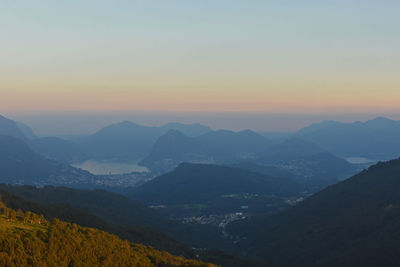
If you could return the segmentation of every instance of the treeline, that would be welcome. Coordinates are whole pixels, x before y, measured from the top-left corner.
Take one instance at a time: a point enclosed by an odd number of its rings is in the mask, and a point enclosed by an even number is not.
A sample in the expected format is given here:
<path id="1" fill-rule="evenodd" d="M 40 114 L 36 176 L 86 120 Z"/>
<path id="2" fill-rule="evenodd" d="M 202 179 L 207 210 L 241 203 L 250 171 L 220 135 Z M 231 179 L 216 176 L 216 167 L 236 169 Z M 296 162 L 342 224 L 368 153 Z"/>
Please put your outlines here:
<path id="1" fill-rule="evenodd" d="M 24 223 L 37 224 L 46 226 L 48 225 L 48 221 L 46 221 L 43 215 L 38 215 L 30 211 L 23 212 L 20 208 L 16 211 L 7 207 L 4 203 L 0 201 L 0 215 L 2 215 L 9 221 L 19 221 Z"/>
<path id="2" fill-rule="evenodd" d="M 93 228 L 82 227 L 76 224 L 64 222 L 54 218 L 50 223 L 41 216 L 31 212 L 13 211 L 0 202 L 0 266 L 14 267 L 25 266 L 33 266 L 54 267 L 63 266 L 67 267 L 74 266 L 138 266 L 149 267 L 198 266 L 211 267 L 215 265 L 187 259 L 156 250 L 150 247 L 124 241 L 113 235 Z"/>

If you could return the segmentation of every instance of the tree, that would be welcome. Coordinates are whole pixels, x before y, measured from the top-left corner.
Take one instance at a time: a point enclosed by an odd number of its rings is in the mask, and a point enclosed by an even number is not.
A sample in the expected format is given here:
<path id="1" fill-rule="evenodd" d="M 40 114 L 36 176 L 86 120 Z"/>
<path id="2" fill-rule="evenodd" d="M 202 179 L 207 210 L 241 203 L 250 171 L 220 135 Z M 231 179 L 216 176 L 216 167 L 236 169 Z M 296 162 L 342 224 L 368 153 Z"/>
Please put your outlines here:
<path id="1" fill-rule="evenodd" d="M 15 221 L 16 219 L 17 214 L 14 210 L 10 210 L 9 215 L 9 220 L 11 221 Z"/>
<path id="2" fill-rule="evenodd" d="M 17 219 L 22 221 L 24 217 L 24 212 L 20 209 L 18 209 L 16 215 Z"/>

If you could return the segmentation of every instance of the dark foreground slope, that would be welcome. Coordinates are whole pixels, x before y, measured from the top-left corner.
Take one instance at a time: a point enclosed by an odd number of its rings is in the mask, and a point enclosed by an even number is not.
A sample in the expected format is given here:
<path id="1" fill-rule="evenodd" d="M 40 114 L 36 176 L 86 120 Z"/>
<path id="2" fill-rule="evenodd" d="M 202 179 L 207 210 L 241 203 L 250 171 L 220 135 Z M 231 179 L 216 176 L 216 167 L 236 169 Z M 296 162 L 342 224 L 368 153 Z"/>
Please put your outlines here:
<path id="1" fill-rule="evenodd" d="M 166 252 L 158 251 L 152 248 L 122 240 L 115 236 L 93 228 L 88 228 L 54 219 L 51 223 L 47 221 L 42 217 L 31 212 L 14 211 L 8 208 L 2 203 L 0 203 L 0 253 L 0 266 L 141 266 L 145 267 L 160 266 L 215 266 L 213 265 L 172 255 Z"/>
<path id="2" fill-rule="evenodd" d="M 0 185 L 0 189 L 29 201 L 48 206 L 65 206 L 92 214 L 106 224 L 100 227 L 92 224 L 85 224 L 83 225 L 99 228 L 116 234 L 122 237 L 138 242 L 151 245 L 171 252 L 180 255 L 190 255 L 189 251 L 180 243 L 169 237 L 173 237 L 177 240 L 191 247 L 215 248 L 222 248 L 231 243 L 227 240 L 224 240 L 217 229 L 206 225 L 196 225 L 198 226 L 185 225 L 162 216 L 153 210 L 129 198 L 113 193 L 102 190 L 86 190 L 47 186 L 42 188 L 38 188 L 31 186 L 12 186 Z M 58 217 L 66 215 L 61 212 L 51 217 Z M 15 208 L 24 208 L 20 203 L 19 206 L 12 206 Z M 81 224 L 78 217 L 78 221 L 72 221 Z"/>
<path id="3" fill-rule="evenodd" d="M 274 266 L 399 266 L 400 262 L 400 159 L 379 163 L 345 181 L 325 189 L 292 208 L 274 216 L 256 218 L 252 220 L 231 225 L 229 232 L 242 236 L 241 249 L 249 255 L 267 260 Z"/>
<path id="4" fill-rule="evenodd" d="M 198 254 L 203 261 L 211 262 L 228 267 L 247 267 L 264 266 L 218 251 L 203 250 L 195 251 L 156 229 L 160 229 L 165 232 L 186 243 L 201 243 L 201 247 L 212 247 L 218 243 L 218 233 L 208 227 L 193 227 L 173 222 L 157 214 L 152 210 L 122 196 L 100 190 L 91 191 L 49 186 L 42 188 L 37 188 L 30 186 L 9 186 L 1 185 L 0 194 L 4 203 L 11 208 L 43 214 L 47 219 L 58 218 L 71 223 L 75 223 L 84 226 L 97 228 L 116 235 L 121 238 L 137 243 L 151 246 L 158 250 L 166 251 L 174 255 L 178 255 L 193 259 Z M 146 225 L 138 225 L 133 223 L 141 223 Z M 31 200 L 26 200 L 21 197 Z"/>
<path id="5" fill-rule="evenodd" d="M 63 195 L 57 188 L 49 187 L 45 187 L 43 191 L 39 189 L 29 186 L 7 186 L 1 185 L 0 194 L 4 203 L 9 207 L 16 210 L 29 211 L 44 215 L 46 219 L 58 218 L 64 221 L 78 224 L 82 226 L 96 228 L 116 235 L 124 239 L 137 243 L 148 245 L 160 250 L 167 251 L 175 255 L 182 255 L 186 257 L 193 257 L 193 251 L 165 234 L 152 228 L 135 224 L 123 225 L 108 220 L 102 216 L 97 216 L 85 210 L 79 205 L 72 205 L 75 201 L 84 200 L 80 197 L 79 190 L 59 188 L 65 192 L 71 192 L 71 201 L 67 202 L 62 201 Z M 98 207 L 104 207 L 105 210 L 110 209 L 99 202 Z M 132 211 L 133 215 L 141 209 L 133 209 Z M 86 201 L 86 207 L 91 206 L 90 201 Z M 142 214 L 144 218 L 149 218 L 149 215 Z M 129 215 L 130 209 L 123 211 Z M 58 202 L 55 194 L 60 195 Z M 89 191 L 81 191 L 82 195 Z M 25 199 L 20 196 L 30 196 Z M 91 198 L 89 193 L 87 199 Z M 76 194 L 72 193 L 77 190 Z"/>
<path id="6" fill-rule="evenodd" d="M 0 185 L 0 189 L 27 200 L 48 205 L 53 205 L 62 204 L 81 209 L 91 213 L 112 223 L 119 223 L 123 225 L 138 225 L 157 226 L 161 224 L 166 223 L 166 219 L 162 218 L 158 213 L 136 201 L 130 199 L 121 195 L 103 190 L 91 190 L 75 189 L 64 187 L 44 186 L 46 187 L 38 188 L 31 186 L 20 186 Z"/>

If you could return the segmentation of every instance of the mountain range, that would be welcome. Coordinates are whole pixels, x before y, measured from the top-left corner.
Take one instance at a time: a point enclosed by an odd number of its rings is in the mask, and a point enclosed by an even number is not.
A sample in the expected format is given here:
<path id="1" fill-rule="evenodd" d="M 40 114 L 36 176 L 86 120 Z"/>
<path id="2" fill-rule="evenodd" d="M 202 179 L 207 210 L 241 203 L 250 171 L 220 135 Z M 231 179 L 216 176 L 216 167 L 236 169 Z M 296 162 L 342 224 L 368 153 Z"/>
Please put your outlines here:
<path id="1" fill-rule="evenodd" d="M 129 121 L 125 121 L 104 127 L 95 133 L 87 136 L 82 136 L 69 141 L 62 138 L 52 137 L 39 138 L 30 142 L 33 149 L 46 156 L 55 159 L 72 163 L 83 161 L 88 159 L 131 162 L 140 160 L 149 153 L 154 142 L 162 135 L 169 130 L 174 129 L 178 129 L 191 136 L 199 135 L 211 131 L 208 127 L 198 124 L 191 124 L 171 123 L 158 127 L 143 126 Z"/>
<path id="2" fill-rule="evenodd" d="M 255 132 L 248 130 L 237 132 L 222 130 L 214 131 L 195 137 L 188 137 L 181 132 L 176 130 L 171 130 L 159 138 L 155 143 L 150 154 L 139 163 L 151 169 L 160 172 L 170 171 L 182 162 L 211 163 L 217 164 L 220 163 L 235 162 L 239 160 L 247 160 L 252 158 L 260 151 L 270 146 L 270 141 Z"/>
<path id="3" fill-rule="evenodd" d="M 237 132 L 223 130 L 213 131 L 208 127 L 197 124 L 188 125 L 172 123 L 159 127 L 150 127 L 138 125 L 130 122 L 123 122 L 106 127 L 91 136 L 83 137 L 77 140 L 66 140 L 55 137 L 46 137 L 31 139 L 35 134 L 26 126 L 25 132 L 29 133 L 30 138 L 26 137 L 15 122 L 2 117 L 0 126 L 2 132 L 20 139 L 28 144 L 31 150 L 27 155 L 38 154 L 50 159 L 47 163 L 57 164 L 75 175 L 70 175 L 64 172 L 62 176 L 58 174 L 58 181 L 48 180 L 52 184 L 67 184 L 59 179 L 63 176 L 67 177 L 80 176 L 73 183 L 77 184 L 85 182 L 84 179 L 92 179 L 94 178 L 67 165 L 71 162 L 81 162 L 85 160 L 94 158 L 106 160 L 131 161 L 148 151 L 149 155 L 139 163 L 146 166 L 156 175 L 170 171 L 183 162 L 222 164 L 231 164 L 243 162 L 251 162 L 255 164 L 267 166 L 275 166 L 292 174 L 318 183 L 322 180 L 327 184 L 343 179 L 359 171 L 362 166 L 355 166 L 336 156 L 312 142 L 297 138 L 293 138 L 276 144 L 256 133 L 249 130 Z M 170 130 L 170 128 L 179 129 L 191 135 L 190 137 L 177 130 Z M 47 172 L 42 178 L 42 182 L 51 175 Z M 150 147 L 154 141 L 153 147 L 150 153 Z M 321 127 L 313 126 L 312 129 Z"/>
<path id="4" fill-rule="evenodd" d="M 398 137 L 400 134 L 400 122 L 381 117 L 363 122 L 345 123 L 334 121 L 326 121 L 319 123 L 313 124 L 298 131 L 295 136 L 304 140 L 310 141 L 316 144 L 330 152 L 342 157 L 363 157 L 374 160 L 394 158 L 400 156 L 400 141 Z"/>
<path id="5" fill-rule="evenodd" d="M 139 163 L 160 174 L 171 170 L 183 162 L 218 164 L 232 164 L 244 162 L 249 162 L 260 165 L 269 166 L 274 166 L 298 176 L 311 180 L 324 180 L 332 183 L 356 173 L 360 168 L 332 154 L 313 143 L 296 138 L 289 139 L 277 144 L 273 144 L 269 140 L 254 132 L 248 130 L 239 132 L 223 131 L 215 131 L 196 137 L 188 137 L 176 130 L 171 130 L 157 140 L 153 147 L 151 154 Z"/>
<path id="6" fill-rule="evenodd" d="M 262 266 L 397 266 L 400 261 L 400 159 L 382 162 L 363 170 L 366 165 L 349 163 L 344 157 L 366 157 L 372 159 L 395 157 L 400 149 L 399 122 L 383 118 L 377 118 L 366 122 L 344 123 L 329 121 L 311 125 L 281 140 L 274 142 L 250 130 L 236 132 L 224 130 L 214 131 L 202 125 L 169 124 L 159 127 L 150 127 L 124 122 L 109 126 L 92 135 L 69 140 L 56 137 L 38 137 L 28 126 L 0 116 L 0 182 L 5 184 L 0 185 L 0 236 L 21 249 L 10 251 L 24 256 L 14 258 L 32 261 L 26 248 L 49 248 L 56 244 L 66 244 L 76 250 L 70 236 L 103 251 L 112 251 L 111 244 L 129 244 L 98 230 L 105 231 L 127 240 L 151 246 L 180 256 L 206 258 L 225 266 L 253 266 L 248 259 L 263 262 Z M 113 176 L 97 176 L 70 166 L 69 163 L 92 158 L 103 160 L 135 161 L 146 156 L 141 162 L 154 172 L 140 186 L 124 188 L 122 195 L 100 190 L 75 189 L 97 187 L 98 179 L 118 179 Z M 247 258 L 244 260 L 218 252 L 209 253 L 209 249 L 219 249 Z M 0 266 L 10 259 L 0 252 Z M 99 240 L 108 240 L 112 243 L 103 246 Z M 14 248 L 2 242 L 3 249 Z M 85 262 L 85 258 L 80 254 L 79 263 Z M 164 254 L 172 261 L 174 255 Z M 94 227 L 100 230 L 79 228 Z M 167 260 L 162 266 L 170 266 Z M 160 252 L 152 250 L 153 256 Z M 52 239 L 56 233 L 60 238 Z M 151 261 L 155 258 L 145 256 Z"/>
<path id="7" fill-rule="evenodd" d="M 183 158 L 189 161 L 215 163 L 235 159 L 246 159 L 251 158 L 258 152 L 260 147 L 268 148 L 273 142 L 257 133 L 247 130 L 236 133 L 224 130 L 212 131 L 209 127 L 199 124 L 169 123 L 159 127 L 144 126 L 127 121 L 110 125 L 93 134 L 70 140 L 52 137 L 48 138 L 38 138 L 29 126 L 19 122 L 15 122 L 0 115 L 0 134 L 13 136 L 25 140 L 37 152 L 50 158 L 65 162 L 74 163 L 89 159 L 125 161 L 137 161 L 145 159 L 141 162 L 154 168 L 163 168 L 159 165 L 169 165 L 165 170 L 172 170 Z M 399 156 L 400 142 L 397 137 L 400 132 L 400 122 L 381 117 L 363 122 L 345 123 L 334 121 L 325 121 L 309 125 L 290 135 L 286 134 L 279 143 L 292 139 L 299 139 L 313 143 L 327 152 L 342 158 L 361 157 L 372 160 L 387 159 Z M 165 154 L 165 162 L 162 164 L 159 153 L 163 146 L 168 146 L 167 140 L 176 139 L 171 151 L 173 163 L 169 164 Z M 233 154 L 230 158 L 226 157 L 228 153 Z M 176 131 L 184 135 L 186 139 Z"/>
<path id="8" fill-rule="evenodd" d="M 150 151 L 153 144 L 162 134 L 171 129 L 180 129 L 188 134 L 195 135 L 210 131 L 208 127 L 197 124 L 189 125 L 174 123 L 169 124 L 159 127 L 152 127 L 139 125 L 128 121 L 122 122 L 108 126 L 100 130 L 94 134 L 83 138 L 79 143 L 79 144 L 88 155 L 89 158 L 96 159 L 112 159 L 126 161 L 138 160 L 144 157 Z"/>

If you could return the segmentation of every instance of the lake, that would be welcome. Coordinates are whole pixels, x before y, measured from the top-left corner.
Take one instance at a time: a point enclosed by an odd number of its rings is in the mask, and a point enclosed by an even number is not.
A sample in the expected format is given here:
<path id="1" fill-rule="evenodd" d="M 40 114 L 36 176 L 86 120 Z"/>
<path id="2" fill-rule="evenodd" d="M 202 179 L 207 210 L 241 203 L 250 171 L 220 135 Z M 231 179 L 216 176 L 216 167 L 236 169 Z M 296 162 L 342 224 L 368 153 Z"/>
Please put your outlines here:
<path id="1" fill-rule="evenodd" d="M 346 160 L 350 163 L 355 164 L 373 164 L 377 162 L 378 160 L 369 159 L 364 157 L 349 157 L 344 159 Z"/>
<path id="2" fill-rule="evenodd" d="M 90 172 L 97 175 L 118 174 L 122 174 L 134 172 L 148 172 L 148 169 L 146 167 L 138 165 L 137 162 L 133 163 L 118 162 L 102 161 L 92 160 L 88 160 L 80 163 L 73 164 L 73 166 Z"/>

